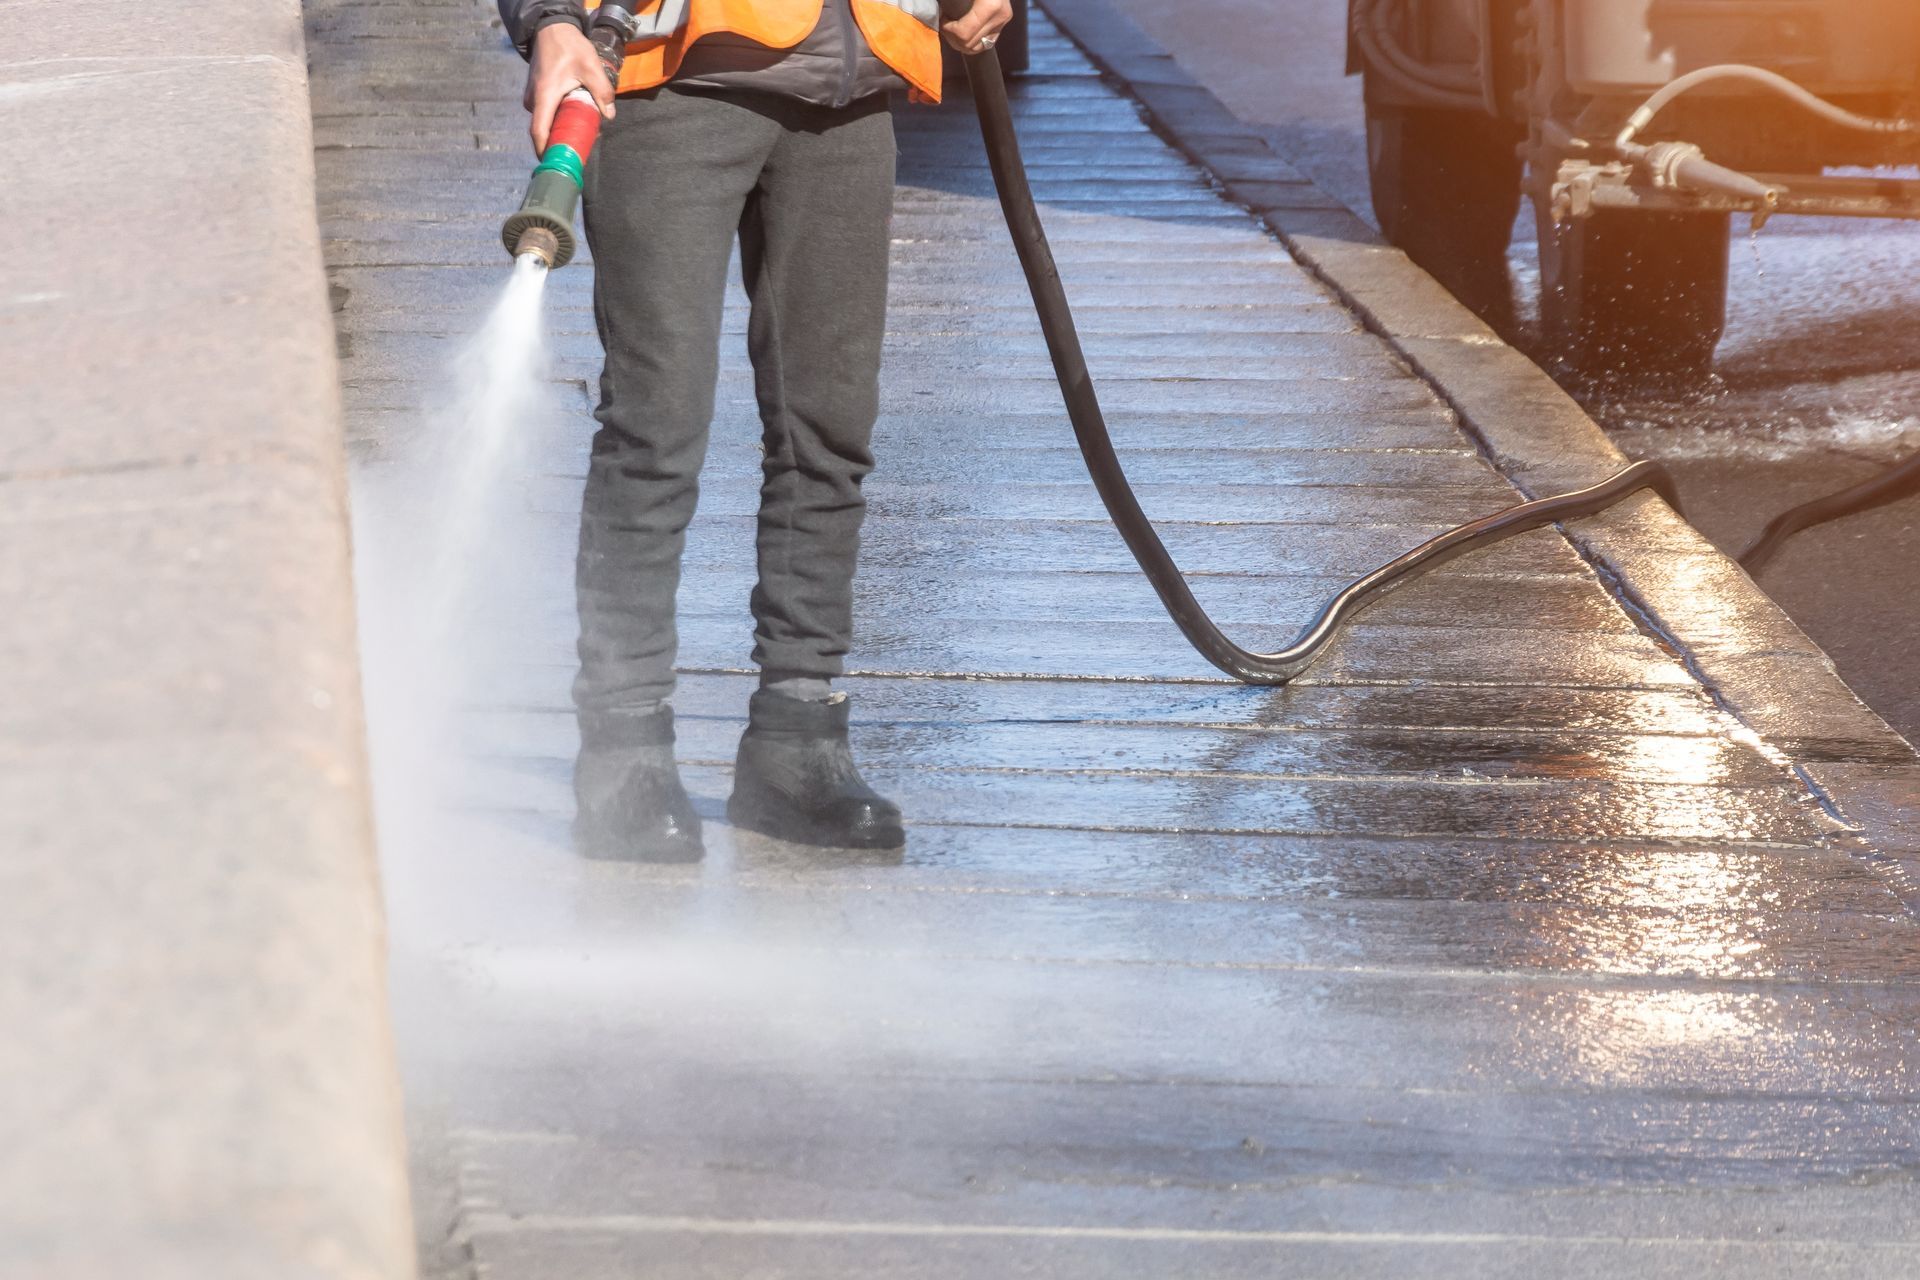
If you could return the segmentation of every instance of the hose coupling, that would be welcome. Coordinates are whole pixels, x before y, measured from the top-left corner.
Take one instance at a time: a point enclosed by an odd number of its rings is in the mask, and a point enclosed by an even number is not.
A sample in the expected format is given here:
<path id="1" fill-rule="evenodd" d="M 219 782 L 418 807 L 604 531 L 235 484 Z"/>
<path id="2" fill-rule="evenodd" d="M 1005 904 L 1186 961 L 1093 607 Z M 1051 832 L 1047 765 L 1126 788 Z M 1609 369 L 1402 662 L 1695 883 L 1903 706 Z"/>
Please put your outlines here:
<path id="1" fill-rule="evenodd" d="M 617 86 L 620 72 L 624 62 L 626 46 L 632 37 L 635 20 L 634 15 L 626 8 L 617 4 L 603 3 L 593 12 L 588 31 L 589 39 L 598 52 L 612 82 Z"/>

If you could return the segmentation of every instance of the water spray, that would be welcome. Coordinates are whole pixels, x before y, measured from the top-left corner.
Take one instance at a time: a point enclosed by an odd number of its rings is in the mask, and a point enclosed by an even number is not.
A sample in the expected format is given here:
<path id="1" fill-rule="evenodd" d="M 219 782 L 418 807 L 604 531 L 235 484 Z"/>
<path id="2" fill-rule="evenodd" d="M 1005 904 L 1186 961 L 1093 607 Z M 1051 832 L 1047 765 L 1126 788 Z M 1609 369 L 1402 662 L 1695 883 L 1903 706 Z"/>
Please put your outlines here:
<path id="1" fill-rule="evenodd" d="M 524 201 L 502 226 L 502 241 L 508 253 L 517 260 L 532 256 L 550 269 L 564 266 L 574 258 L 577 248 L 574 220 L 583 187 L 585 168 L 599 133 L 603 117 L 592 95 L 584 86 L 567 94 L 556 111 L 547 142 L 534 169 Z M 595 10 L 589 34 L 611 82 L 616 86 L 633 17 L 625 8 L 608 4 Z"/>

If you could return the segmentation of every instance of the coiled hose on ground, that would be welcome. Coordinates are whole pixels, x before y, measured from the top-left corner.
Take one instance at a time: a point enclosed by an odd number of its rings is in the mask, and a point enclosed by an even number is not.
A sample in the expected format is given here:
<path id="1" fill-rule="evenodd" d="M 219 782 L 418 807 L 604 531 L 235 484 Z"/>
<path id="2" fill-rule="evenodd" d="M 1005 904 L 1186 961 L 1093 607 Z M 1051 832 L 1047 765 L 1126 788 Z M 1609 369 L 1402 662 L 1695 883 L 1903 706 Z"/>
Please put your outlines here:
<path id="1" fill-rule="evenodd" d="M 1572 493 L 1526 502 L 1443 533 L 1353 582 L 1333 597 L 1287 647 L 1271 654 L 1254 652 L 1233 643 L 1207 615 L 1137 501 L 1111 440 L 1023 163 L 998 56 L 991 48 L 966 58 L 966 68 L 992 173 L 1050 352 L 1070 420 L 1099 498 L 1168 612 L 1189 642 L 1216 667 L 1240 681 L 1260 685 L 1286 684 L 1314 664 L 1347 621 L 1386 592 L 1460 554 L 1541 526 L 1600 513 L 1641 490 L 1652 489 L 1677 508 L 1677 496 L 1666 470 L 1654 462 L 1637 462 L 1600 484 Z M 942 0 L 949 19 L 966 13 L 968 0 Z"/>

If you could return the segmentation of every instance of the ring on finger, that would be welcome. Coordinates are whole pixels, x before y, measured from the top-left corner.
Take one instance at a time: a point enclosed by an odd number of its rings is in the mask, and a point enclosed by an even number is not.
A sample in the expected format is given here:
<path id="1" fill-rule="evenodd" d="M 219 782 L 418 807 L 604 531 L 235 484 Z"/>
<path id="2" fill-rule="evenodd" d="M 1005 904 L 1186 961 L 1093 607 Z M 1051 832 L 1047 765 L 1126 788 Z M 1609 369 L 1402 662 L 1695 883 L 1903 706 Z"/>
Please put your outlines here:
<path id="1" fill-rule="evenodd" d="M 982 52 L 993 47 L 996 44 L 997 38 L 994 34 L 980 36 L 976 43 L 976 48 Z"/>

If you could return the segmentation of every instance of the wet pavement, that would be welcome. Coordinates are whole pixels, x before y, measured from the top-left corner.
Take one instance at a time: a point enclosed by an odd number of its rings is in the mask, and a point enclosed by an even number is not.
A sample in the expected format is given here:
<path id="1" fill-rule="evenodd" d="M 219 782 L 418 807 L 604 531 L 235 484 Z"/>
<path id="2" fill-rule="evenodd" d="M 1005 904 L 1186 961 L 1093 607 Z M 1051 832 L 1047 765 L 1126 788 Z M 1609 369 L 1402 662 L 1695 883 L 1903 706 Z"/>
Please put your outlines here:
<path id="1" fill-rule="evenodd" d="M 709 827 L 709 861 L 696 871 L 581 864 L 568 851 L 572 558 L 596 353 L 585 268 L 550 281 L 555 415 L 528 424 L 504 502 L 490 512 L 485 599 L 452 653 L 410 670 L 368 653 L 375 737 L 395 726 L 391 689 L 457 665 L 462 697 L 448 782 L 382 775 L 383 841 L 423 1256 L 430 1275 L 491 1277 L 1216 1276 L 1898 1275 L 1920 1270 L 1913 1176 L 1920 1152 L 1920 943 L 1893 864 L 1860 847 L 1788 757 L 1733 720 L 1552 529 L 1459 561 L 1371 610 L 1305 681 L 1280 691 L 1226 684 L 1161 615 L 1080 472 L 963 102 L 939 113 L 905 109 L 890 351 L 853 667 L 858 751 L 912 822 L 905 865 L 885 868 L 733 834 L 720 818 L 749 688 L 746 600 L 759 439 L 735 282 L 714 437 L 682 593 L 681 757 Z M 1432 391 L 1182 159 L 1043 21 L 1015 105 L 1063 268 L 1140 494 L 1209 605 L 1247 643 L 1277 644 L 1334 585 L 1454 522 L 1514 501 Z M 456 351 L 507 274 L 494 235 L 528 168 L 519 80 L 485 3 L 309 4 L 321 189 L 361 510 L 401 518 L 362 527 L 362 564 L 390 557 L 410 503 L 446 481 L 413 448 Z"/>
<path id="2" fill-rule="evenodd" d="M 1677 476 L 1689 519 L 1722 549 L 1737 555 L 1776 513 L 1865 480 L 1920 450 L 1920 343 L 1907 319 L 1920 304 L 1920 223 L 1781 216 L 1751 241 L 1737 219 L 1729 273 L 1728 325 L 1711 378 L 1681 386 L 1567 385 L 1629 456 L 1662 459 Z M 1332 195 L 1370 221 L 1360 80 L 1345 76 L 1345 6 L 1318 0 L 1113 0 L 1244 120 L 1265 128 L 1280 153 Z M 1920 533 L 1920 500 L 1909 501 L 1801 533 L 1759 575 L 1760 584 L 1831 657 L 1850 686 L 1910 740 L 1920 735 Z M 1523 349 L 1534 351 L 1538 271 L 1530 208 L 1523 207 L 1509 258 L 1517 318 L 1507 337 Z"/>

